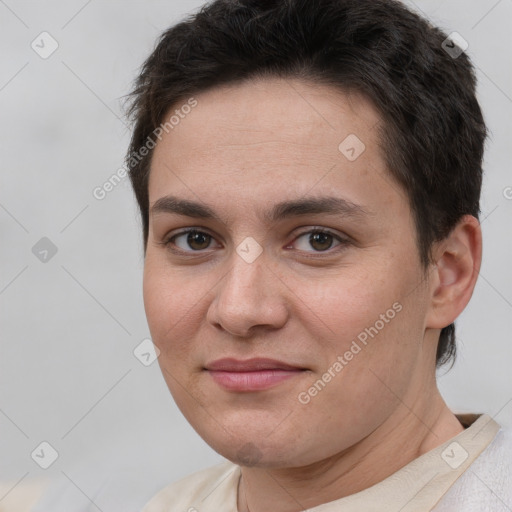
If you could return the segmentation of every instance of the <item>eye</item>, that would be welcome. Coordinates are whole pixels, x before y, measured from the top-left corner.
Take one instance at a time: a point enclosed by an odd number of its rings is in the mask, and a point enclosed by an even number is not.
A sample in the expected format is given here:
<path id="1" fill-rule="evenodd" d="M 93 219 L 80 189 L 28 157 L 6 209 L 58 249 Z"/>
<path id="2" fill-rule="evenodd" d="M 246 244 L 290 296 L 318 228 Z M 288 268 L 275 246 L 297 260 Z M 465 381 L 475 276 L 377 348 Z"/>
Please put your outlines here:
<path id="1" fill-rule="evenodd" d="M 298 249 L 308 252 L 325 252 L 332 248 L 334 241 L 339 241 L 338 246 L 345 246 L 349 241 L 327 230 L 319 228 L 315 228 L 315 229 L 307 231 L 301 234 L 296 238 L 295 243 L 302 238 L 305 240 L 299 245 L 303 245 Z M 312 247 L 316 250 L 313 251 L 308 251 L 306 246 Z M 310 237 L 305 238 L 306 234 Z"/>
<path id="2" fill-rule="evenodd" d="M 187 229 L 166 239 L 162 244 L 174 252 L 197 252 L 208 248 L 213 238 L 209 233 L 195 229 Z M 183 238 L 182 245 L 174 242 L 178 239 Z M 177 246 L 178 250 L 172 248 L 171 245 Z M 188 250 L 192 247 L 192 251 Z"/>
<path id="3" fill-rule="evenodd" d="M 208 233 L 194 228 L 190 229 L 184 230 L 167 238 L 160 244 L 166 247 L 171 251 L 177 253 L 197 253 L 209 248 L 214 237 Z M 300 245 L 299 250 L 306 252 L 310 252 L 317 253 L 326 252 L 333 247 L 334 240 L 339 242 L 334 247 L 340 246 L 342 250 L 349 242 L 349 241 L 330 231 L 320 228 L 316 228 L 302 233 L 292 242 L 297 245 L 297 240 L 304 238 Z M 314 248 L 314 251 L 309 251 L 307 246 Z M 304 236 L 309 235 L 307 239 Z M 287 248 L 291 247 L 288 244 Z M 181 239 L 183 240 L 177 243 Z"/>

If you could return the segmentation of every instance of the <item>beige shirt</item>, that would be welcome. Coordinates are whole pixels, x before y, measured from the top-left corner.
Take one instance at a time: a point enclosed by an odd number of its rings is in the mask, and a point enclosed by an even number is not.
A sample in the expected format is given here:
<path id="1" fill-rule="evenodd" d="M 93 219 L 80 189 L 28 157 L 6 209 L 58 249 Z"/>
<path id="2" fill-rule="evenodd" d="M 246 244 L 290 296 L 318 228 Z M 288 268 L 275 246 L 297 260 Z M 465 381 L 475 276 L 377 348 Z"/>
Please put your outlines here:
<path id="1" fill-rule="evenodd" d="M 414 512 L 431 511 L 457 480 L 493 440 L 501 427 L 488 415 L 456 415 L 466 429 L 450 440 L 417 458 L 384 480 L 358 493 L 309 509 L 308 512 L 376 512 L 389 511 Z M 240 467 L 230 462 L 226 462 L 193 474 L 164 488 L 144 507 L 143 512 L 237 512 L 237 492 L 241 471 Z"/>
<path id="2" fill-rule="evenodd" d="M 47 479 L 34 479 L 26 481 L 23 478 L 17 481 L 5 482 L 0 482 L 0 512 L 29 512 L 43 493 L 49 482 Z"/>

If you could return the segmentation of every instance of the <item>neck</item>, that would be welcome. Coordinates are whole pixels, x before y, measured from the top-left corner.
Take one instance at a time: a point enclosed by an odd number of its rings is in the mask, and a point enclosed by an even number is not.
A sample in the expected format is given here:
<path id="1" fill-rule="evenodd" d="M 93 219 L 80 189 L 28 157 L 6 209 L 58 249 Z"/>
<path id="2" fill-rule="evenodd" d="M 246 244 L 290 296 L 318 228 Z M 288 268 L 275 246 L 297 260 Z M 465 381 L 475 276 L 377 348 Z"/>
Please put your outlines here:
<path id="1" fill-rule="evenodd" d="M 379 428 L 350 448 L 306 467 L 294 468 L 274 468 L 242 467 L 238 496 L 238 512 L 261 512 L 271 510 L 275 512 L 297 512 L 339 499 L 366 489 L 385 479 L 416 458 L 440 445 L 465 430 L 447 406 L 435 386 L 435 390 L 426 400 L 412 401 L 404 400 Z M 414 410 L 403 405 L 407 403 L 414 403 Z"/>

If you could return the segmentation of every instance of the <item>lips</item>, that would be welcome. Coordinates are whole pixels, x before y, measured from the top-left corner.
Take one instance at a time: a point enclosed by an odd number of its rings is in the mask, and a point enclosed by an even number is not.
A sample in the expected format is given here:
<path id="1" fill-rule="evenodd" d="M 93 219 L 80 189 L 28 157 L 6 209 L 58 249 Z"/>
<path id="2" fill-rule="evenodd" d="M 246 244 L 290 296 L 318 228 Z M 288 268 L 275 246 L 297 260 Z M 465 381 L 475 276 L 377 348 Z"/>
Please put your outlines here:
<path id="1" fill-rule="evenodd" d="M 206 370 L 216 371 L 239 372 L 246 372 L 266 370 L 302 370 L 302 368 L 295 366 L 276 360 L 264 358 L 255 358 L 243 361 L 244 360 L 238 360 L 231 358 L 226 358 L 217 360 L 205 366 Z"/>
<path id="2" fill-rule="evenodd" d="M 255 358 L 247 360 L 239 360 L 231 358 L 227 358 L 214 361 L 206 365 L 205 369 L 211 376 L 216 383 L 226 390 L 242 392 L 258 391 L 270 388 L 291 378 L 301 375 L 307 369 L 276 360 L 264 358 Z"/>

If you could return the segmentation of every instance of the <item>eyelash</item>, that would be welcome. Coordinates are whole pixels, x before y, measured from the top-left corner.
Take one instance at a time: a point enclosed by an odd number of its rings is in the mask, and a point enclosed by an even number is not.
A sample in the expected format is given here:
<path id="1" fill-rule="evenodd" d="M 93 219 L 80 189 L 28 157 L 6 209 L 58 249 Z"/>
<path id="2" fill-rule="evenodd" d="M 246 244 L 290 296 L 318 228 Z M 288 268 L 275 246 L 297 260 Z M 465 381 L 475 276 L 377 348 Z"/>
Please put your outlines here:
<path id="1" fill-rule="evenodd" d="M 310 255 L 306 257 L 315 258 L 325 254 L 332 255 L 333 252 L 338 252 L 345 249 L 350 242 L 348 239 L 344 238 L 329 230 L 321 228 L 314 228 L 300 233 L 299 233 L 296 238 L 292 243 L 302 236 L 309 234 L 316 234 L 316 233 L 329 235 L 341 243 L 339 245 L 324 251 L 313 251 L 314 256 Z M 174 239 L 180 236 L 186 235 L 193 232 L 206 235 L 212 238 L 215 238 L 209 233 L 196 228 L 190 228 L 179 232 L 167 238 L 158 244 L 165 247 L 172 252 L 179 255 L 188 255 L 192 253 L 202 254 L 203 251 L 197 251 L 193 250 L 189 251 L 185 251 L 181 249 L 172 248 L 170 244 L 174 245 Z M 304 251 L 307 253 L 310 251 Z"/>

